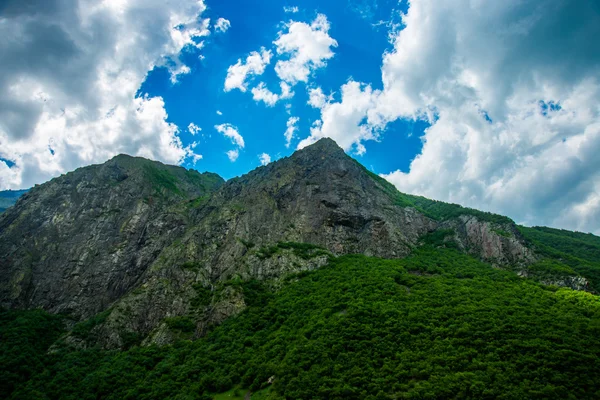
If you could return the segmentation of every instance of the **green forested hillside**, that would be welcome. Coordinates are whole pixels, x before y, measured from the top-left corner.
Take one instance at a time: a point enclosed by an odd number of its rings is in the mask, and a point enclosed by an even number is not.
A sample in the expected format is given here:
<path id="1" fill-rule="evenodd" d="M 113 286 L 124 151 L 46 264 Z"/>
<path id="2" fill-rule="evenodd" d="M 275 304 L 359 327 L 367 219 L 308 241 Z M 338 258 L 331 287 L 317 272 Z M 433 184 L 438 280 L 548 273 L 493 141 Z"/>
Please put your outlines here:
<path id="1" fill-rule="evenodd" d="M 359 256 L 346 256 L 331 260 L 327 266 L 316 271 L 290 277 L 281 290 L 271 293 L 264 284 L 254 281 L 241 283 L 248 308 L 196 342 L 183 341 L 168 347 L 134 347 L 122 352 L 107 352 L 96 349 L 77 351 L 64 349 L 47 354 L 44 350 L 52 340 L 41 342 L 32 341 L 33 334 L 14 334 L 45 329 L 52 338 L 55 319 L 42 317 L 40 312 L 3 312 L 0 330 L 2 355 L 29 354 L 20 363 L 21 369 L 9 372 L 15 365 L 2 362 L 2 375 L 12 382 L 1 387 L 7 397 L 12 383 L 18 385 L 10 399 L 206 399 L 235 388 L 241 393 L 249 389 L 255 398 L 324 399 L 530 399 L 600 399 L 600 305 L 597 295 L 542 285 L 507 271 L 498 270 L 454 250 L 425 245 L 403 260 L 384 260 Z"/>
<path id="2" fill-rule="evenodd" d="M 577 273 L 585 277 L 590 283 L 591 289 L 597 293 L 600 293 L 600 237 L 591 234 L 587 234 L 544 227 L 535 227 L 531 228 L 523 227 L 518 227 L 524 237 L 532 244 L 534 249 L 541 255 L 567 266 Z"/>

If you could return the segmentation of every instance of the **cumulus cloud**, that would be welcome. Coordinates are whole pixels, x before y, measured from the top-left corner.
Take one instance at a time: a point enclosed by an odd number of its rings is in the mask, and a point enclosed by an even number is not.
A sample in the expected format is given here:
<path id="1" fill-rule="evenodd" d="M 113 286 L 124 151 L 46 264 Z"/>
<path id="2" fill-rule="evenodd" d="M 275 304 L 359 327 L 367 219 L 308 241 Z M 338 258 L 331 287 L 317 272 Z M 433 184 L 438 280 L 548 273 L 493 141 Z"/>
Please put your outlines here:
<path id="1" fill-rule="evenodd" d="M 423 138 L 423 149 L 411 164 L 409 171 L 395 171 L 385 176 L 401 190 L 509 215 L 519 222 L 530 224 L 544 224 L 600 233 L 600 156 L 600 43 L 588 39 L 599 35 L 598 10 L 589 2 L 547 1 L 493 2 L 414 0 L 402 21 L 404 28 L 395 35 L 393 50 L 384 55 L 382 70 L 383 90 L 374 92 L 368 85 L 346 84 L 347 95 L 338 103 L 322 106 L 322 123 L 304 143 L 322 135 L 331 136 L 347 148 L 350 141 L 377 139 L 378 131 L 397 119 L 425 119 L 431 124 Z"/>
<path id="2" fill-rule="evenodd" d="M 294 138 L 295 134 L 298 129 L 299 128 L 295 125 L 299 122 L 299 117 L 290 117 L 287 122 L 287 128 L 284 134 L 284 136 L 286 140 L 286 147 L 290 148 L 289 147 L 293 138 Z"/>
<path id="3" fill-rule="evenodd" d="M 190 134 L 195 135 L 203 129 L 201 128 L 195 124 L 194 123 L 190 123 L 188 126 L 188 130 Z"/>
<path id="4" fill-rule="evenodd" d="M 238 129 L 234 126 L 230 124 L 222 124 L 217 126 L 216 124 L 215 129 L 226 137 L 230 139 L 232 143 L 241 148 L 244 148 L 245 146 L 244 138 L 240 135 Z"/>
<path id="5" fill-rule="evenodd" d="M 378 133 L 376 128 L 366 122 L 366 114 L 376 106 L 376 99 L 379 93 L 378 91 L 373 91 L 370 86 L 353 81 L 349 81 L 341 87 L 341 102 L 329 102 L 320 89 L 310 90 L 309 104 L 321 109 L 321 121 L 311 128 L 311 135 L 299 143 L 298 148 L 302 148 L 315 142 L 324 137 L 329 137 L 333 139 L 345 150 L 350 150 L 354 147 L 357 154 L 364 154 L 365 148 L 362 141 L 377 139 Z"/>
<path id="6" fill-rule="evenodd" d="M 279 32 L 278 37 L 273 43 L 276 51 L 278 60 L 275 66 L 275 71 L 280 81 L 281 94 L 273 93 L 263 81 L 250 90 L 256 102 L 264 102 L 267 106 L 272 107 L 279 101 L 292 98 L 294 94 L 292 87 L 299 82 L 307 82 L 312 72 L 326 65 L 326 61 L 334 56 L 332 48 L 337 46 L 337 41 L 330 37 L 328 33 L 330 26 L 326 16 L 320 13 L 310 25 L 304 22 L 291 21 L 284 25 L 285 29 Z M 226 92 L 237 89 L 243 92 L 247 92 L 249 78 L 262 75 L 271 61 L 272 52 L 263 47 L 260 52 L 253 52 L 247 57 L 245 62 L 240 59 L 233 65 L 229 66 L 224 88 Z M 293 8 L 285 12 L 293 12 Z"/>
<path id="7" fill-rule="evenodd" d="M 297 13 L 299 12 L 299 8 L 296 6 L 284 6 L 283 8 L 285 13 Z"/>
<path id="8" fill-rule="evenodd" d="M 197 50 L 202 47 L 202 37 L 208 35 L 208 21 L 199 17 L 206 8 L 201 0 L 182 0 L 176 4 L 160 1 L 133 0 L 93 2 L 82 0 L 71 2 L 48 0 L 24 3 L 16 0 L 4 1 L 0 33 L 3 39 L 0 45 L 0 144 L 0 158 L 10 161 L 11 166 L 0 160 L 0 189 L 29 187 L 82 165 L 103 161 L 121 152 L 147 157 L 177 164 L 190 155 L 179 140 L 177 127 L 168 122 L 163 100 L 159 97 L 135 97 L 148 71 L 155 66 L 166 66 L 175 82 L 180 75 L 190 71 L 179 58 L 181 51 L 189 48 Z"/>
<path id="9" fill-rule="evenodd" d="M 219 110 L 217 110 L 216 113 L 217 115 L 221 116 L 224 114 Z"/>
<path id="10" fill-rule="evenodd" d="M 271 158 L 269 154 L 265 153 L 263 153 L 259 155 L 259 159 L 262 166 L 264 166 L 270 163 L 271 162 Z"/>
<path id="11" fill-rule="evenodd" d="M 230 150 L 226 152 L 226 153 L 228 157 L 231 162 L 235 162 L 238 159 L 239 155 L 239 150 L 235 149 L 234 150 Z"/>
<path id="12" fill-rule="evenodd" d="M 239 59 L 235 65 L 231 65 L 228 69 L 227 75 L 224 88 L 226 92 L 230 91 L 234 89 L 238 89 L 244 93 L 247 89 L 247 83 L 246 81 L 249 77 L 262 75 L 264 73 L 266 66 L 270 63 L 272 55 L 271 51 L 262 48 L 260 52 L 251 52 L 246 58 L 245 62 Z"/>
<path id="13" fill-rule="evenodd" d="M 332 49 L 338 45 L 337 41 L 329 36 L 330 25 L 325 15 L 319 14 L 310 25 L 306 23 L 291 21 L 287 26 L 287 32 L 280 32 L 278 39 L 274 41 L 278 55 L 287 57 L 287 59 L 280 60 L 276 63 L 275 70 L 280 79 L 293 85 L 299 82 L 307 82 L 311 72 L 326 65 L 326 61 L 334 56 Z"/>
<path id="14" fill-rule="evenodd" d="M 231 26 L 231 25 L 230 21 L 224 18 L 219 18 L 215 24 L 214 27 L 216 32 L 226 32 Z"/>
<path id="15" fill-rule="evenodd" d="M 331 96 L 326 96 L 320 87 L 310 88 L 308 92 L 309 96 L 308 104 L 314 108 L 322 109 L 326 104 L 332 101 Z"/>
<path id="16" fill-rule="evenodd" d="M 266 105 L 271 107 L 275 105 L 278 101 L 291 98 L 294 96 L 294 92 L 292 91 L 290 86 L 285 82 L 280 82 L 281 94 L 276 94 L 272 92 L 267 88 L 265 83 L 261 82 L 258 86 L 252 89 L 253 99 L 258 102 L 263 101 Z"/>

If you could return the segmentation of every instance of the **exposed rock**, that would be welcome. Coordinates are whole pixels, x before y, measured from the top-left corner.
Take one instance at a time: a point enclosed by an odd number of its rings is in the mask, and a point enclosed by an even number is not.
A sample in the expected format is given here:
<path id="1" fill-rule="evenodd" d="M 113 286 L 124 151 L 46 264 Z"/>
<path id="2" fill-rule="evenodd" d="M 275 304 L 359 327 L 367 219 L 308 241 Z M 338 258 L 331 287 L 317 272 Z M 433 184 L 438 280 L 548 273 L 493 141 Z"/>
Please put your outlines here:
<path id="1" fill-rule="evenodd" d="M 582 276 L 574 275 L 569 276 L 556 276 L 551 278 L 547 278 L 539 280 L 541 284 L 547 285 L 570 288 L 571 289 L 581 291 L 585 291 L 589 290 L 590 285 L 588 280 Z M 535 275 L 530 273 L 527 269 L 523 269 L 517 272 L 519 276 L 524 278 L 535 277 Z"/>
<path id="2" fill-rule="evenodd" d="M 536 257 L 531 250 L 527 248 L 520 234 L 514 224 L 500 224 L 479 220 L 476 216 L 463 215 L 456 219 L 444 222 L 440 225 L 440 229 L 453 229 L 456 233 L 454 239 L 462 250 L 472 254 L 486 261 L 500 265 L 525 265 L 535 261 Z"/>
<path id="3" fill-rule="evenodd" d="M 169 207 L 186 199 L 208 194 L 222 183 L 222 179 L 213 174 L 203 174 L 142 159 L 121 155 L 104 164 L 82 168 L 35 187 L 27 193 L 12 207 L 0 216 L 0 304 L 5 307 L 29 308 L 40 307 L 55 313 L 68 313 L 80 318 L 87 318 L 105 309 L 139 283 L 139 279 L 161 251 L 184 232 L 185 214 Z"/>
<path id="4" fill-rule="evenodd" d="M 285 158 L 224 183 L 214 175 L 197 173 L 144 160 L 120 156 L 102 165 L 80 169 L 35 188 L 0 217 L 0 301 L 7 307 L 42 307 L 53 312 L 67 312 L 82 320 L 111 307 L 106 316 L 90 332 L 90 344 L 98 343 L 108 348 L 120 348 L 135 340 L 163 345 L 179 336 L 164 323 L 165 319 L 179 316 L 191 320 L 195 327 L 191 337 L 202 335 L 212 326 L 239 312 L 246 306 L 242 289 L 228 283 L 233 280 L 263 280 L 276 289 L 287 275 L 322 267 L 330 255 L 357 253 L 394 259 L 408 255 L 424 235 L 439 229 L 453 229 L 459 248 L 499 264 L 526 264 L 535 259 L 512 224 L 496 224 L 465 215 L 448 221 L 436 221 L 413 208 L 400 205 L 390 194 L 390 188 L 349 157 L 330 138 L 322 140 Z"/>

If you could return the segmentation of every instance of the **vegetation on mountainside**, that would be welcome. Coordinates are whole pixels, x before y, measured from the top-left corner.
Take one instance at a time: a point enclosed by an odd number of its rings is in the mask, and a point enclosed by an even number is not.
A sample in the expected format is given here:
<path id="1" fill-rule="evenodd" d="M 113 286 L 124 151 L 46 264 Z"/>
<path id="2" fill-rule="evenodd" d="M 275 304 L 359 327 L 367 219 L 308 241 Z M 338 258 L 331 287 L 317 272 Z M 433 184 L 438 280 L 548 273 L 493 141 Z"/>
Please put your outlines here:
<path id="1" fill-rule="evenodd" d="M 21 311 L 4 310 L 0 309 L 0 398 L 7 398 L 17 385 L 30 379 L 33 375 L 42 371 L 48 360 L 46 353 L 47 349 L 56 341 L 63 332 L 63 317 L 49 314 L 41 310 Z"/>
<path id="2" fill-rule="evenodd" d="M 464 215 L 474 216 L 483 221 L 491 222 L 499 224 L 514 223 L 511 219 L 505 216 L 500 215 L 461 206 L 457 204 L 447 203 L 430 199 L 420 196 L 406 194 L 398 191 L 395 186 L 383 178 L 365 168 L 364 166 L 356 161 L 357 164 L 375 181 L 379 184 L 380 188 L 392 198 L 395 204 L 401 207 L 413 207 L 423 214 L 435 220 L 444 221 Z"/>
<path id="3" fill-rule="evenodd" d="M 600 294 L 600 238 L 591 234 L 587 234 L 543 227 L 535 227 L 531 228 L 523 227 L 519 227 L 519 230 L 525 239 L 532 244 L 536 252 L 554 261 L 554 263 L 559 263 L 569 267 L 574 271 L 587 279 L 590 283 L 591 289 Z"/>
<path id="4" fill-rule="evenodd" d="M 436 248 L 426 244 L 404 260 L 384 260 L 355 255 L 332 259 L 327 267 L 293 277 L 278 293 L 269 292 L 267 285 L 257 281 L 240 282 L 248 308 L 196 342 L 183 341 L 167 347 L 135 347 L 123 352 L 109 352 L 93 349 L 46 354 L 45 350 L 52 341 L 34 342 L 29 340 L 54 323 L 52 317 L 37 311 L 2 313 L 2 334 L 27 326 L 21 340 L 1 341 L 2 354 L 32 354 L 21 362 L 24 373 L 9 376 L 9 385 L 17 385 L 11 399 L 154 399 L 159 398 L 192 399 L 233 398 L 249 388 L 255 398 L 332 399 L 433 399 L 437 398 L 506 399 L 540 398 L 549 399 L 591 399 L 600 397 L 600 305 L 597 295 L 545 286 L 492 267 L 449 248 Z M 12 367 L 2 362 L 0 372 L 6 377 Z M 188 329 L 186 321 L 174 320 L 173 324 Z"/>
<path id="5" fill-rule="evenodd" d="M 160 194 L 164 191 L 171 192 L 178 195 L 181 195 L 181 192 L 177 185 L 178 179 L 172 173 L 165 169 L 161 169 L 150 163 L 146 163 L 143 168 L 146 178 L 152 186 L 157 193 Z"/>

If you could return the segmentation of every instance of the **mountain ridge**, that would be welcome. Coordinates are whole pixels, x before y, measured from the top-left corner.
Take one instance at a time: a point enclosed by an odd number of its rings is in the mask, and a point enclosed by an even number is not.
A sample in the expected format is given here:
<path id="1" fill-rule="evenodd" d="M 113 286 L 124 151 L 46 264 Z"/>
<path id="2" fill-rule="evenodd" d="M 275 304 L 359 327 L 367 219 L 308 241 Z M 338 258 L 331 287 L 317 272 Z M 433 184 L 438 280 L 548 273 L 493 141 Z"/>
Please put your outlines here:
<path id="1" fill-rule="evenodd" d="M 445 247 L 452 247 L 487 262 L 551 284 L 589 291 L 589 281 L 574 270 L 578 261 L 564 268 L 542 263 L 544 256 L 532 249 L 520 228 L 509 218 L 402 193 L 350 157 L 331 139 L 323 139 L 291 155 L 226 182 L 215 174 L 195 172 L 121 154 L 103 164 L 80 168 L 35 188 L 0 217 L 0 255 L 0 279 L 0 303 L 9 308 L 42 308 L 55 313 L 67 313 L 78 321 L 92 321 L 67 338 L 71 345 L 85 347 L 96 344 L 109 348 L 123 348 L 130 340 L 166 344 L 177 340 L 178 334 L 169 326 L 169 319 L 182 318 L 191 321 L 196 338 L 247 307 L 240 287 L 230 283 L 236 280 L 264 282 L 275 290 L 289 275 L 320 268 L 333 256 L 358 253 L 385 258 L 405 257 L 424 243 Z"/>

